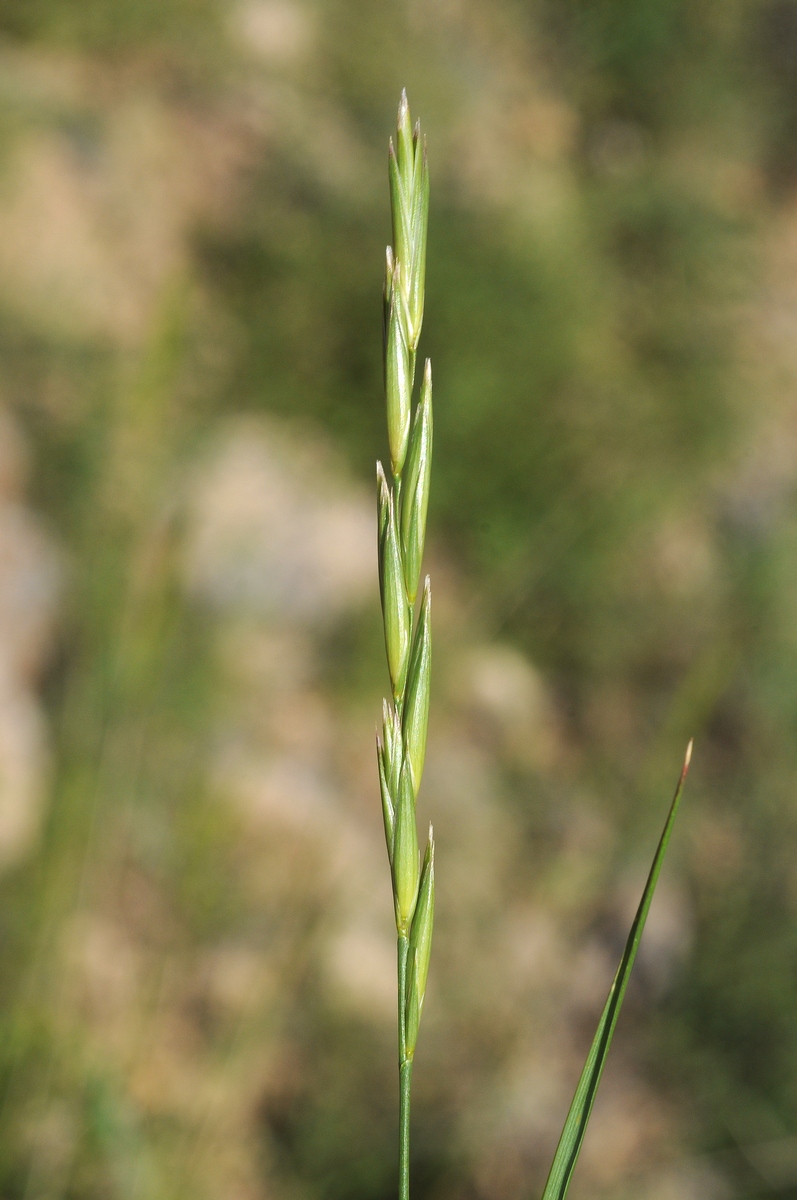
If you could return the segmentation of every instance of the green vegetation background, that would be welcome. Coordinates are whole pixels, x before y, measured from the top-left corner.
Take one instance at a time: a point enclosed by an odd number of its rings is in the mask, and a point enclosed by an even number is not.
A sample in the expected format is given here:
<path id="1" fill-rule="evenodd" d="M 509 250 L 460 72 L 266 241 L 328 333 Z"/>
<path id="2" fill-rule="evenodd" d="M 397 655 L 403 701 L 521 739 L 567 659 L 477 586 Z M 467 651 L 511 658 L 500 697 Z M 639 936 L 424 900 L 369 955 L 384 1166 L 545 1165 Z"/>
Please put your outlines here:
<path id="1" fill-rule="evenodd" d="M 458 580 L 462 621 L 473 636 L 517 645 L 546 677 L 563 727 L 568 761 L 557 785 L 506 768 L 505 795 L 530 864 L 561 852 L 555 805 L 586 792 L 621 836 L 600 862 L 602 886 L 646 854 L 689 735 L 697 745 L 677 864 L 691 911 L 691 945 L 663 993 L 641 985 L 629 1018 L 648 1076 L 684 1117 L 683 1154 L 717 1167 L 732 1195 L 797 1195 L 797 589 L 797 308 L 789 291 L 797 213 L 797 5 L 791 0 L 439 0 L 427 4 L 334 0 L 283 6 L 277 52 L 246 47 L 239 10 L 214 0 L 0 0 L 0 146 L 8 188 L 18 146 L 32 132 L 63 141 L 88 169 L 107 154 L 113 115 L 133 99 L 178 113 L 189 133 L 209 129 L 198 189 L 214 190 L 214 159 L 236 179 L 232 200 L 187 208 L 185 251 L 168 270 L 142 325 L 53 317 L 7 284 L 0 289 L 0 384 L 31 449 L 29 499 L 63 548 L 68 565 L 57 652 L 42 685 L 54 742 L 52 792 L 40 847 L 0 879 L 0 1193 L 10 1198 L 261 1194 L 378 1200 L 392 1192 L 392 1045 L 326 1006 L 302 949 L 324 935 L 323 897 L 287 915 L 265 885 L 259 907 L 240 898 L 238 834 L 204 782 L 201 757 L 219 695 L 208 612 L 179 590 L 168 491 L 222 419 L 273 413 L 332 439 L 367 485 L 384 446 L 379 333 L 381 262 L 388 224 L 384 145 L 402 85 L 429 135 L 433 190 L 424 350 L 435 362 L 436 443 L 430 525 L 436 556 Z M 63 928 L 84 906 L 106 906 L 144 923 L 130 879 L 147 878 L 168 915 L 154 922 L 161 975 L 151 980 L 151 1005 L 168 992 L 169 963 L 186 960 L 235 929 L 292 947 L 284 978 L 306 1091 L 248 1098 L 264 1176 L 220 1191 L 200 1153 L 202 1138 L 131 1099 L 123 1067 L 85 1051 L 80 1014 L 61 1001 Z M 433 1088 L 418 1095 L 418 1195 L 495 1196 L 488 1180 L 473 1178 Z M 328 686 L 345 706 L 373 700 L 382 683 L 376 617 L 352 621 L 328 640 Z M 780 1167 L 764 1169 L 749 1147 L 781 1147 Z M 268 1043 L 276 1018 L 264 1012 L 250 1038 Z M 158 204 L 129 177 L 131 206 Z M 608 1178 L 601 1194 L 623 1196 L 633 1185 Z M 542 1167 L 530 1148 L 528 1187 L 538 1186 Z M 49 84 L 73 70 L 80 84 Z M 502 1054 L 498 1033 L 484 1055 Z"/>

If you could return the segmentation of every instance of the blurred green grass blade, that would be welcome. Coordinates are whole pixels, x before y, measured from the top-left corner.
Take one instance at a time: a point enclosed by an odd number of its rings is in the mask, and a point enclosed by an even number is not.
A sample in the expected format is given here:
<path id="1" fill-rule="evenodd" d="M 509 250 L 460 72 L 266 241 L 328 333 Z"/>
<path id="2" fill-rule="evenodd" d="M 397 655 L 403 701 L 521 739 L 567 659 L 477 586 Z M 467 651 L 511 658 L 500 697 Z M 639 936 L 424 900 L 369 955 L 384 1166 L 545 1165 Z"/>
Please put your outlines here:
<path id="1" fill-rule="evenodd" d="M 560 1138 L 543 1195 L 542 1200 L 564 1200 L 580 1151 L 630 975 L 635 959 L 678 809 L 691 758 L 692 741 L 688 745 L 682 770 L 642 897 L 628 937 L 622 958 L 613 982 Z"/>

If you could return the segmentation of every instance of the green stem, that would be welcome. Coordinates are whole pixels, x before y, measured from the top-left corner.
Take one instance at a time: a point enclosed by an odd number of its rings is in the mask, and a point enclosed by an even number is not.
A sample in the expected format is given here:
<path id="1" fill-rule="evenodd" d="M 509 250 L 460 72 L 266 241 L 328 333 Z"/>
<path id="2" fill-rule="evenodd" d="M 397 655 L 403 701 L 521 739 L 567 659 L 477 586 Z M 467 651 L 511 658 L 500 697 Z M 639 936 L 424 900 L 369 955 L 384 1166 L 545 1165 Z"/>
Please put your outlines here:
<path id="1" fill-rule="evenodd" d="M 399 1161 L 399 1200 L 409 1200 L 409 1150 L 410 1128 L 410 1098 L 412 1067 L 412 1059 L 406 1059 L 401 1063 L 400 1070 L 400 1138 Z"/>
<path id="2" fill-rule="evenodd" d="M 399 1177 L 399 1200 L 409 1200 L 409 1137 L 410 1099 L 412 1060 L 406 1056 L 406 989 L 409 940 L 407 936 L 399 935 L 398 940 L 398 1017 L 399 1039 L 400 1101 Z"/>

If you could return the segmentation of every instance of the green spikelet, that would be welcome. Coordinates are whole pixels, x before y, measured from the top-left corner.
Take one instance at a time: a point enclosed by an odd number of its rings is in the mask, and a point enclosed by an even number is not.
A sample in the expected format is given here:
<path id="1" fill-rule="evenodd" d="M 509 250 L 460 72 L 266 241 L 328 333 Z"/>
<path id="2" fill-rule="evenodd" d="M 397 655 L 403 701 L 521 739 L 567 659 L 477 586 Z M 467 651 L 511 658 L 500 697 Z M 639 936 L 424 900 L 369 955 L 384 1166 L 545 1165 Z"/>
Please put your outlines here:
<path id="1" fill-rule="evenodd" d="M 410 934 L 406 1005 L 407 1022 L 406 1049 L 411 1057 L 414 1053 L 425 994 L 431 948 L 434 913 L 434 841 L 433 830 L 430 825 L 429 835 L 420 882 L 418 897 Z"/>

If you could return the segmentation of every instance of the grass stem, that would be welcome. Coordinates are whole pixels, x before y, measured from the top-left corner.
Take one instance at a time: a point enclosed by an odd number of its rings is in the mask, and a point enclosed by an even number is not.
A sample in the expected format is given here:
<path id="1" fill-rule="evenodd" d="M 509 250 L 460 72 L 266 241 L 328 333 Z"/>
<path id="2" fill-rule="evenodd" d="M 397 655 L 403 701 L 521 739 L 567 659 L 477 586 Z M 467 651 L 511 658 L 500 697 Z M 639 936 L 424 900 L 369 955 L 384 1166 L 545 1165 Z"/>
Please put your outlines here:
<path id="1" fill-rule="evenodd" d="M 400 1064 L 400 1130 L 399 1153 L 399 1200 L 409 1200 L 409 1173 L 410 1127 L 410 1102 L 412 1069 L 413 1063 L 410 1057 Z"/>

